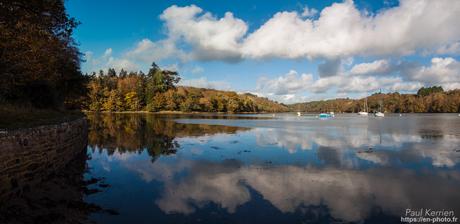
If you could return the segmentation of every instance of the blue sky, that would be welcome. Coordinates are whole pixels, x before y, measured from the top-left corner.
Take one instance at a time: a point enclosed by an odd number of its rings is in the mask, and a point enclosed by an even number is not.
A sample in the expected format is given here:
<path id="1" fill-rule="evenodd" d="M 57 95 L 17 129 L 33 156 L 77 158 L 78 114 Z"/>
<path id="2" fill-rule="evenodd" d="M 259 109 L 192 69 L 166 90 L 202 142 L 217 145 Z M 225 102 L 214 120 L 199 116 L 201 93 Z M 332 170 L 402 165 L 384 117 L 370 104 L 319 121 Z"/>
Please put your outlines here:
<path id="1" fill-rule="evenodd" d="M 153 60 L 162 67 L 178 70 L 184 81 L 180 84 L 254 93 L 287 103 L 339 97 L 360 97 L 382 89 L 386 92 L 413 92 L 421 86 L 440 85 L 447 89 L 460 88 L 460 32 L 455 21 L 460 21 L 460 2 L 455 0 L 425 1 L 406 0 L 400 1 L 349 1 L 312 0 L 306 1 L 126 1 L 111 1 L 67 0 L 66 5 L 69 14 L 81 22 L 74 35 L 87 61 L 81 66 L 84 73 L 112 67 L 146 71 Z"/>

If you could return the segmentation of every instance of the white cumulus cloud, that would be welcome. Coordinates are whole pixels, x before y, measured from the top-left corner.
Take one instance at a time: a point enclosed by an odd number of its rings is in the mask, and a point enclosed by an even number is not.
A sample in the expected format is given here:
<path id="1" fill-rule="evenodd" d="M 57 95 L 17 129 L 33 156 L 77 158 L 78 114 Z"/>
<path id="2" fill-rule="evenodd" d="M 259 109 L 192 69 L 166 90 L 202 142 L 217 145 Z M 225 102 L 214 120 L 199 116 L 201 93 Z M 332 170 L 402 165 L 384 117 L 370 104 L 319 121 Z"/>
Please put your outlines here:
<path id="1" fill-rule="evenodd" d="M 95 57 L 93 52 L 89 51 L 85 52 L 84 58 L 86 62 L 84 65 L 84 70 L 91 72 L 101 70 L 105 70 L 109 68 L 114 68 L 118 71 L 122 69 L 129 71 L 135 71 L 139 69 L 139 65 L 133 61 L 128 59 L 124 57 L 114 57 L 112 48 L 107 48 L 104 52 L 100 57 Z"/>
<path id="2" fill-rule="evenodd" d="M 385 9 L 375 14 L 360 11 L 352 0 L 347 0 L 340 3 L 335 3 L 321 10 L 319 16 L 312 17 L 319 11 L 306 7 L 302 13 L 295 11 L 282 11 L 277 13 L 253 32 L 248 32 L 248 23 L 234 16 L 232 12 L 227 12 L 220 18 L 195 5 L 181 7 L 174 5 L 164 10 L 160 17 L 164 24 L 167 38 L 156 41 L 145 39 L 141 40 L 133 50 L 128 53 L 131 58 L 149 62 L 166 58 L 177 58 L 181 60 L 212 60 L 237 61 L 246 58 L 288 58 L 292 59 L 301 58 L 326 58 L 332 60 L 356 56 L 409 55 L 419 52 L 428 53 L 459 54 L 460 31 L 457 27 L 460 19 L 460 1 L 452 0 L 441 0 L 437 1 L 423 0 L 401 0 L 399 6 Z M 179 48 L 184 44 L 189 45 L 186 49 Z"/>
<path id="3" fill-rule="evenodd" d="M 387 60 L 378 60 L 368 63 L 362 63 L 354 65 L 351 70 L 350 73 L 354 75 L 358 75 L 375 74 L 380 74 L 386 72 L 388 72 L 389 67 L 390 68 L 389 64 Z"/>
<path id="4" fill-rule="evenodd" d="M 340 3 L 335 3 L 323 9 L 317 19 L 304 19 L 295 12 L 280 12 L 275 15 L 258 29 L 246 38 L 243 45 L 243 54 L 247 57 L 257 58 L 272 57 L 295 58 L 332 58 L 362 55 L 385 55 L 392 54 L 405 55 L 412 54 L 419 50 L 434 51 L 441 46 L 458 41 L 460 37 L 460 31 L 457 27 L 460 16 L 460 2 L 453 0 L 430 1 L 426 0 L 401 0 L 399 6 L 383 10 L 374 15 L 360 12 L 351 0 Z"/>
<path id="5" fill-rule="evenodd" d="M 303 74 L 299 75 L 296 71 L 292 70 L 286 74 L 277 78 L 273 79 L 269 79 L 265 77 L 261 77 L 257 82 L 256 90 L 271 93 L 275 95 L 285 95 L 295 93 L 299 91 L 305 90 L 310 85 L 313 80 L 313 76 L 310 74 Z"/>
<path id="6" fill-rule="evenodd" d="M 423 82 L 430 85 L 442 85 L 448 89 L 453 86 L 460 86 L 460 62 L 450 57 L 442 58 L 436 57 L 432 58 L 430 66 L 423 66 L 413 69 L 409 70 L 406 75 L 410 80 L 414 80 L 418 81 Z"/>
<path id="7" fill-rule="evenodd" d="M 239 48 L 239 41 L 246 33 L 248 29 L 247 25 L 243 20 L 235 18 L 231 12 L 226 12 L 223 18 L 216 18 L 210 13 L 203 13 L 202 9 L 194 5 L 184 7 L 180 7 L 173 5 L 165 10 L 160 17 L 164 22 L 167 30 L 168 38 L 177 41 L 184 41 L 191 45 L 194 51 L 192 54 L 195 58 L 204 60 L 217 59 L 237 59 L 240 57 Z"/>
<path id="8" fill-rule="evenodd" d="M 285 102 L 299 102 L 306 98 L 305 94 L 310 93 L 319 94 L 330 93 L 337 96 L 346 96 L 351 93 L 360 93 L 365 94 L 378 91 L 381 89 L 385 91 L 414 92 L 424 86 L 440 85 L 447 90 L 460 88 L 460 62 L 453 58 L 449 57 L 442 58 L 438 57 L 434 57 L 428 65 L 424 65 L 410 61 L 392 62 L 382 59 L 371 62 L 357 64 L 347 71 L 343 71 L 336 75 L 328 76 L 322 76 L 320 75 L 315 78 L 310 74 L 304 74 L 300 75 L 297 71 L 291 70 L 286 74 L 273 78 L 262 77 L 258 79 L 256 90 L 259 94 L 266 96 Z"/>
<path id="9" fill-rule="evenodd" d="M 310 59 L 324 61 L 318 67 L 318 76 L 314 78 L 313 74 L 303 74 L 293 71 L 275 78 L 260 78 L 254 91 L 261 95 L 285 102 L 290 102 L 306 98 L 305 93 L 323 94 L 332 91 L 339 95 L 346 93 L 362 93 L 375 91 L 381 88 L 390 91 L 414 91 L 422 86 L 431 85 L 440 85 L 447 89 L 460 88 L 460 63 L 453 56 L 460 54 L 460 30 L 457 25 L 460 20 L 460 0 L 401 0 L 397 6 L 382 9 L 374 14 L 359 10 L 352 0 L 346 0 L 327 6 L 321 10 L 305 7 L 302 12 L 294 11 L 281 11 L 276 13 L 259 27 L 249 30 L 250 21 L 245 21 L 228 11 L 222 16 L 217 16 L 195 5 L 181 7 L 174 5 L 165 9 L 159 17 L 163 21 L 165 38 L 157 40 L 142 39 L 123 55 L 114 57 L 111 47 L 99 57 L 95 57 L 92 52 L 86 52 L 85 70 L 93 71 L 110 67 L 128 70 L 136 70 L 142 65 L 169 59 L 173 59 L 181 62 L 214 60 L 232 62 L 248 59 L 282 58 L 287 59 Z M 230 89 L 229 83 L 222 81 L 210 81 L 206 77 L 184 80 L 180 84 L 208 88 Z M 432 57 L 431 63 L 423 65 L 418 62 L 395 62 L 394 57 L 409 55 L 427 55 Z M 357 57 L 381 58 L 377 60 L 353 65 L 345 61 Z M 197 67 L 189 71 L 193 74 L 203 73 L 201 68 Z"/>

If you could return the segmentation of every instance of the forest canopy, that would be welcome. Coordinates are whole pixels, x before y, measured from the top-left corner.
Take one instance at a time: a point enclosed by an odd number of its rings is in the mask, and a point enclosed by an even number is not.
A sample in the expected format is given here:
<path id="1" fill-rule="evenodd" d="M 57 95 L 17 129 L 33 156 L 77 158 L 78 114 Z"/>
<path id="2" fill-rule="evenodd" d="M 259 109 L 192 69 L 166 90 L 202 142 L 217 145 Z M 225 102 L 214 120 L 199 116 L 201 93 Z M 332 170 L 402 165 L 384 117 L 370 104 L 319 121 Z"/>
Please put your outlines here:
<path id="1" fill-rule="evenodd" d="M 369 112 L 379 111 L 381 105 L 384 112 L 397 113 L 440 113 L 438 112 L 453 113 L 460 112 L 460 90 L 456 89 L 456 90 L 445 91 L 440 87 L 435 86 L 426 88 L 422 87 L 417 94 L 401 94 L 396 92 L 387 94 L 377 93 L 367 97 L 367 101 Z M 316 101 L 305 103 L 300 103 L 289 105 L 290 110 L 294 111 L 315 112 L 324 112 L 328 111 L 343 112 L 350 112 L 354 113 L 365 110 L 365 98 L 359 99 L 350 99 L 339 99 Z"/>
<path id="2" fill-rule="evenodd" d="M 148 73 L 138 72 L 127 72 L 123 69 L 118 73 L 112 68 L 106 72 L 102 71 L 89 75 L 88 92 L 87 98 L 83 100 L 84 109 L 91 111 L 143 111 L 156 112 L 160 111 L 207 112 L 229 112 L 233 113 L 244 112 L 284 112 L 289 110 L 286 106 L 273 101 L 250 94 L 241 94 L 231 91 L 223 91 L 200 88 L 176 86 L 180 79 L 178 73 L 174 71 L 162 70 L 154 62 Z"/>
<path id="3" fill-rule="evenodd" d="M 177 86 L 180 79 L 179 74 L 173 71 L 163 70 L 153 63 L 148 73 L 138 72 L 127 72 L 123 69 L 118 73 L 113 68 L 88 75 L 89 79 L 87 86 L 88 95 L 82 101 L 83 109 L 90 111 L 106 111 L 110 112 L 125 111 L 146 111 L 150 112 L 169 111 L 196 112 L 227 112 L 231 113 L 254 112 L 286 112 L 291 111 L 314 112 L 349 112 L 354 113 L 365 110 L 365 99 L 336 99 L 286 105 L 247 93 L 241 94 L 231 91 L 223 91 L 201 88 Z M 428 112 L 432 113 L 443 112 L 460 112 L 460 90 L 445 91 L 439 86 L 423 87 L 416 94 L 384 93 L 375 93 L 367 98 L 368 112 L 381 111 L 399 113 L 411 113 Z"/>
<path id="4" fill-rule="evenodd" d="M 80 53 L 74 40 L 72 34 L 78 23 L 74 18 L 69 17 L 65 10 L 64 1 L 60 0 L 10 0 L 8 1 L 0 1 L 0 103 L 28 105 L 40 108 L 59 108 L 63 106 L 65 100 L 73 98 L 81 93 L 84 78 L 80 71 Z"/>

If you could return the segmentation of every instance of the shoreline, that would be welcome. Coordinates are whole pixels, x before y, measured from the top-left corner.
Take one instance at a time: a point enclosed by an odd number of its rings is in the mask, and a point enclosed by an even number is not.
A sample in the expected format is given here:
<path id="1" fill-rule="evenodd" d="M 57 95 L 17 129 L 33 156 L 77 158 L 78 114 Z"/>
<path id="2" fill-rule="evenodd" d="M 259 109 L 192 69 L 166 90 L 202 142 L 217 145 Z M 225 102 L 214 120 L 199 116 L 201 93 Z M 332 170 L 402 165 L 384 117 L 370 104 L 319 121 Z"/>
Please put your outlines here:
<path id="1" fill-rule="evenodd" d="M 31 110 L 23 111 L 19 110 L 15 111 L 14 109 L 9 108 L 4 110 L 0 110 L 0 117 L 5 118 L 2 120 L 0 120 L 0 131 L 8 131 L 24 129 L 33 128 L 50 125 L 57 125 L 62 124 L 68 122 L 72 122 L 79 119 L 85 118 L 85 114 L 81 111 L 73 111 L 75 110 L 68 111 L 46 110 Z"/>
<path id="2" fill-rule="evenodd" d="M 97 113 L 112 114 L 110 113 L 117 114 L 163 114 L 167 115 L 182 114 L 186 115 L 189 114 L 216 114 L 227 115 L 250 114 L 271 114 L 292 113 L 296 113 L 300 111 L 272 112 L 240 112 L 236 113 L 228 112 L 210 112 L 194 111 L 190 112 L 176 111 L 160 111 L 156 112 L 144 111 L 93 111 L 83 110 L 80 112 L 85 113 Z M 386 114 L 460 114 L 460 112 L 412 112 L 406 113 L 408 112 L 383 112 Z M 300 113 L 312 114 L 327 113 L 325 112 L 315 112 L 301 111 Z M 359 112 L 333 112 L 336 114 L 356 114 Z M 370 115 L 374 113 L 369 112 Z"/>
<path id="3" fill-rule="evenodd" d="M 118 114 L 131 114 L 129 113 L 136 114 L 163 114 L 167 115 L 182 114 L 186 115 L 189 114 L 223 114 L 223 115 L 227 114 L 231 115 L 244 114 L 263 114 L 284 113 L 293 113 L 291 112 L 240 112 L 236 113 L 226 112 L 209 112 L 195 111 L 191 112 L 175 111 L 160 111 L 156 112 L 144 111 L 92 111 L 82 110 L 83 113 L 98 113 L 111 114 L 109 113 Z"/>

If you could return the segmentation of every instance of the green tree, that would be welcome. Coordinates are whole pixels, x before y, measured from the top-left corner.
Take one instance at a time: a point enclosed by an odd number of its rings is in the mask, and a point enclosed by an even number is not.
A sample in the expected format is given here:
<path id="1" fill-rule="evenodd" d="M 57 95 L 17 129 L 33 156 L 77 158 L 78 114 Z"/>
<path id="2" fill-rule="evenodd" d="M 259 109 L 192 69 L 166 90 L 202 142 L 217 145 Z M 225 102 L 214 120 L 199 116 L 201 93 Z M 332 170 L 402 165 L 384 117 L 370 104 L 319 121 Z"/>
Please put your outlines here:
<path id="1" fill-rule="evenodd" d="M 175 88 L 175 84 L 176 84 L 180 81 L 180 77 L 179 77 L 177 72 L 173 71 L 163 70 L 162 71 L 156 63 L 152 63 L 152 66 L 147 74 L 150 87 L 150 91 L 154 93 L 159 92 L 164 92 L 168 90 L 169 89 Z"/>
<path id="2" fill-rule="evenodd" d="M 121 78 L 125 78 L 129 75 L 128 74 L 124 69 L 121 69 L 119 73 L 119 77 Z"/>
<path id="3" fill-rule="evenodd" d="M 113 78 L 117 76 L 116 71 L 114 68 L 109 68 L 107 73 L 108 77 Z"/>
<path id="4" fill-rule="evenodd" d="M 145 75 L 141 70 L 138 74 L 138 78 L 136 84 L 136 90 L 135 90 L 139 99 L 139 103 L 141 108 L 145 107 L 146 105 L 147 100 L 146 99 L 146 87 L 147 83 Z"/>
<path id="5" fill-rule="evenodd" d="M 430 87 L 426 87 L 428 88 L 422 87 L 418 90 L 417 95 L 420 96 L 424 97 L 429 95 L 433 93 L 444 92 L 443 88 L 440 86 L 434 86 Z"/>

